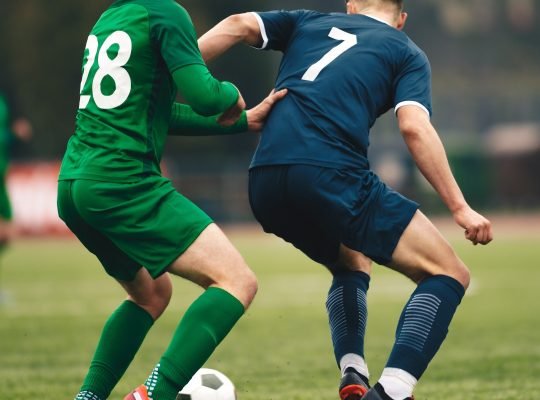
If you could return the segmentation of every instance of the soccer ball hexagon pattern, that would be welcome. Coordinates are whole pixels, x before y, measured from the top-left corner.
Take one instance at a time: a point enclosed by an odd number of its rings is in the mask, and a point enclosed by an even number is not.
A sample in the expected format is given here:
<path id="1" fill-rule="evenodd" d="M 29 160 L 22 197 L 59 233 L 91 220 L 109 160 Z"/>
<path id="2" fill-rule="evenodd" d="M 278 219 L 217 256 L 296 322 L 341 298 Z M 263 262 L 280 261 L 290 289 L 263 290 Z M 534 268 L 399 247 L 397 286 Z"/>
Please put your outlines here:
<path id="1" fill-rule="evenodd" d="M 179 392 L 176 400 L 236 400 L 236 393 L 234 385 L 230 379 L 222 373 L 216 370 L 207 368 L 202 368 L 195 373 L 195 374 L 185 387 Z"/>

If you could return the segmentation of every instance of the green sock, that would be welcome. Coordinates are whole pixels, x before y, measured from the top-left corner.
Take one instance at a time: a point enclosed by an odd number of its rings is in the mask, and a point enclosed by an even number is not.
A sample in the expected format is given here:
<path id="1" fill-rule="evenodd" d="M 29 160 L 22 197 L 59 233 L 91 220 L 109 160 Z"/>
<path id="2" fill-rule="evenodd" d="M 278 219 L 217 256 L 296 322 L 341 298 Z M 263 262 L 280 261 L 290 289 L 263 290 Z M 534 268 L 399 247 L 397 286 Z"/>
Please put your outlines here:
<path id="1" fill-rule="evenodd" d="M 151 375 L 146 382 L 150 397 L 156 400 L 175 399 L 178 392 L 185 386 L 192 376 L 207 360 L 218 345 L 244 313 L 244 307 L 236 298 L 224 290 L 215 287 L 211 287 L 192 303 L 181 320 L 167 349 Z"/>
<path id="2" fill-rule="evenodd" d="M 155 322 L 149 313 L 131 301 L 125 301 L 111 314 L 104 327 L 96 350 L 80 392 L 84 394 L 90 393 L 100 399 L 106 399 L 125 372 L 141 345 L 146 335 Z"/>

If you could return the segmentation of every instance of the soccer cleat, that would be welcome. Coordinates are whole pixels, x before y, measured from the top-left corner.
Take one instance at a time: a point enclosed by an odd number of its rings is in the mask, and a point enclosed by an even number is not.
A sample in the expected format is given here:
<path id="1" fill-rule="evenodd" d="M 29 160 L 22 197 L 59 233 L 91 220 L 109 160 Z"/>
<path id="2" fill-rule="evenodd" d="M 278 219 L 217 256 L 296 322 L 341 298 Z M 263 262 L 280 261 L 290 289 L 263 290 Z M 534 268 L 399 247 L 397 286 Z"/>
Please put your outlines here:
<path id="1" fill-rule="evenodd" d="M 362 399 L 364 394 L 368 392 L 369 386 L 368 380 L 364 376 L 359 373 L 353 368 L 349 366 L 345 371 L 340 383 L 339 390 L 339 395 L 341 400 L 358 400 Z"/>
<path id="2" fill-rule="evenodd" d="M 152 400 L 152 399 L 148 397 L 147 389 L 145 385 L 140 385 L 130 393 L 124 397 L 124 400 Z"/>
<path id="3" fill-rule="evenodd" d="M 365 400 L 393 400 L 392 398 L 388 396 L 384 390 L 384 388 L 378 383 L 376 383 L 373 388 L 372 388 L 360 399 Z M 414 396 L 411 396 L 401 400 L 414 400 Z"/>

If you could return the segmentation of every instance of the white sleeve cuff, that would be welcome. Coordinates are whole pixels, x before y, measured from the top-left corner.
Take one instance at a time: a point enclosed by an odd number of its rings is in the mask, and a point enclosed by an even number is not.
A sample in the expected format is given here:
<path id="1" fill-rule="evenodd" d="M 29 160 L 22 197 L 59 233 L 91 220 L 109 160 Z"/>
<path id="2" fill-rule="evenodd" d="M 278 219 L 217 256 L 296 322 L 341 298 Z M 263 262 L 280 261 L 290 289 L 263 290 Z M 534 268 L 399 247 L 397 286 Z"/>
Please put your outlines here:
<path id="1" fill-rule="evenodd" d="M 416 106 L 420 108 L 426 112 L 428 116 L 429 119 L 430 117 L 430 113 L 428 109 L 425 106 L 418 102 L 414 101 L 403 101 L 394 106 L 394 111 L 396 115 L 398 110 L 398 109 L 404 106 L 412 105 Z"/>
<path id="2" fill-rule="evenodd" d="M 265 49 L 268 43 L 268 38 L 263 20 L 262 19 L 259 14 L 255 12 L 251 12 L 252 15 L 254 15 L 259 25 L 260 31 L 261 36 L 263 41 L 262 45 L 259 47 L 252 46 L 255 48 L 260 50 Z"/>

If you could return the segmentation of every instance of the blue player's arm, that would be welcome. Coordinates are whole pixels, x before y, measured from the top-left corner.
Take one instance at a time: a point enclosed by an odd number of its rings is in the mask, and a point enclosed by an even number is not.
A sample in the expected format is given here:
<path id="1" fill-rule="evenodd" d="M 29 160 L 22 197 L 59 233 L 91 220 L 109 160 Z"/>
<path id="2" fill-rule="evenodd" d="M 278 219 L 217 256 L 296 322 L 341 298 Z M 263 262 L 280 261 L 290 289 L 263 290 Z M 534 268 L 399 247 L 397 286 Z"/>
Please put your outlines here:
<path id="1" fill-rule="evenodd" d="M 428 115 L 423 108 L 416 105 L 405 105 L 397 111 L 399 128 L 410 152 L 420 171 L 438 193 L 442 200 L 452 213 L 456 223 L 465 229 L 465 237 L 474 244 L 487 244 L 492 240 L 493 236 L 490 222 L 484 217 L 472 209 L 468 204 L 452 173 L 445 150 L 437 132 L 431 123 Z"/>
<path id="2" fill-rule="evenodd" d="M 264 42 L 263 36 L 261 32 L 261 27 L 256 13 L 244 13 L 232 15 L 223 20 L 199 38 L 198 43 L 203 59 L 207 62 L 221 55 L 236 44 L 241 43 L 260 48 Z"/>

